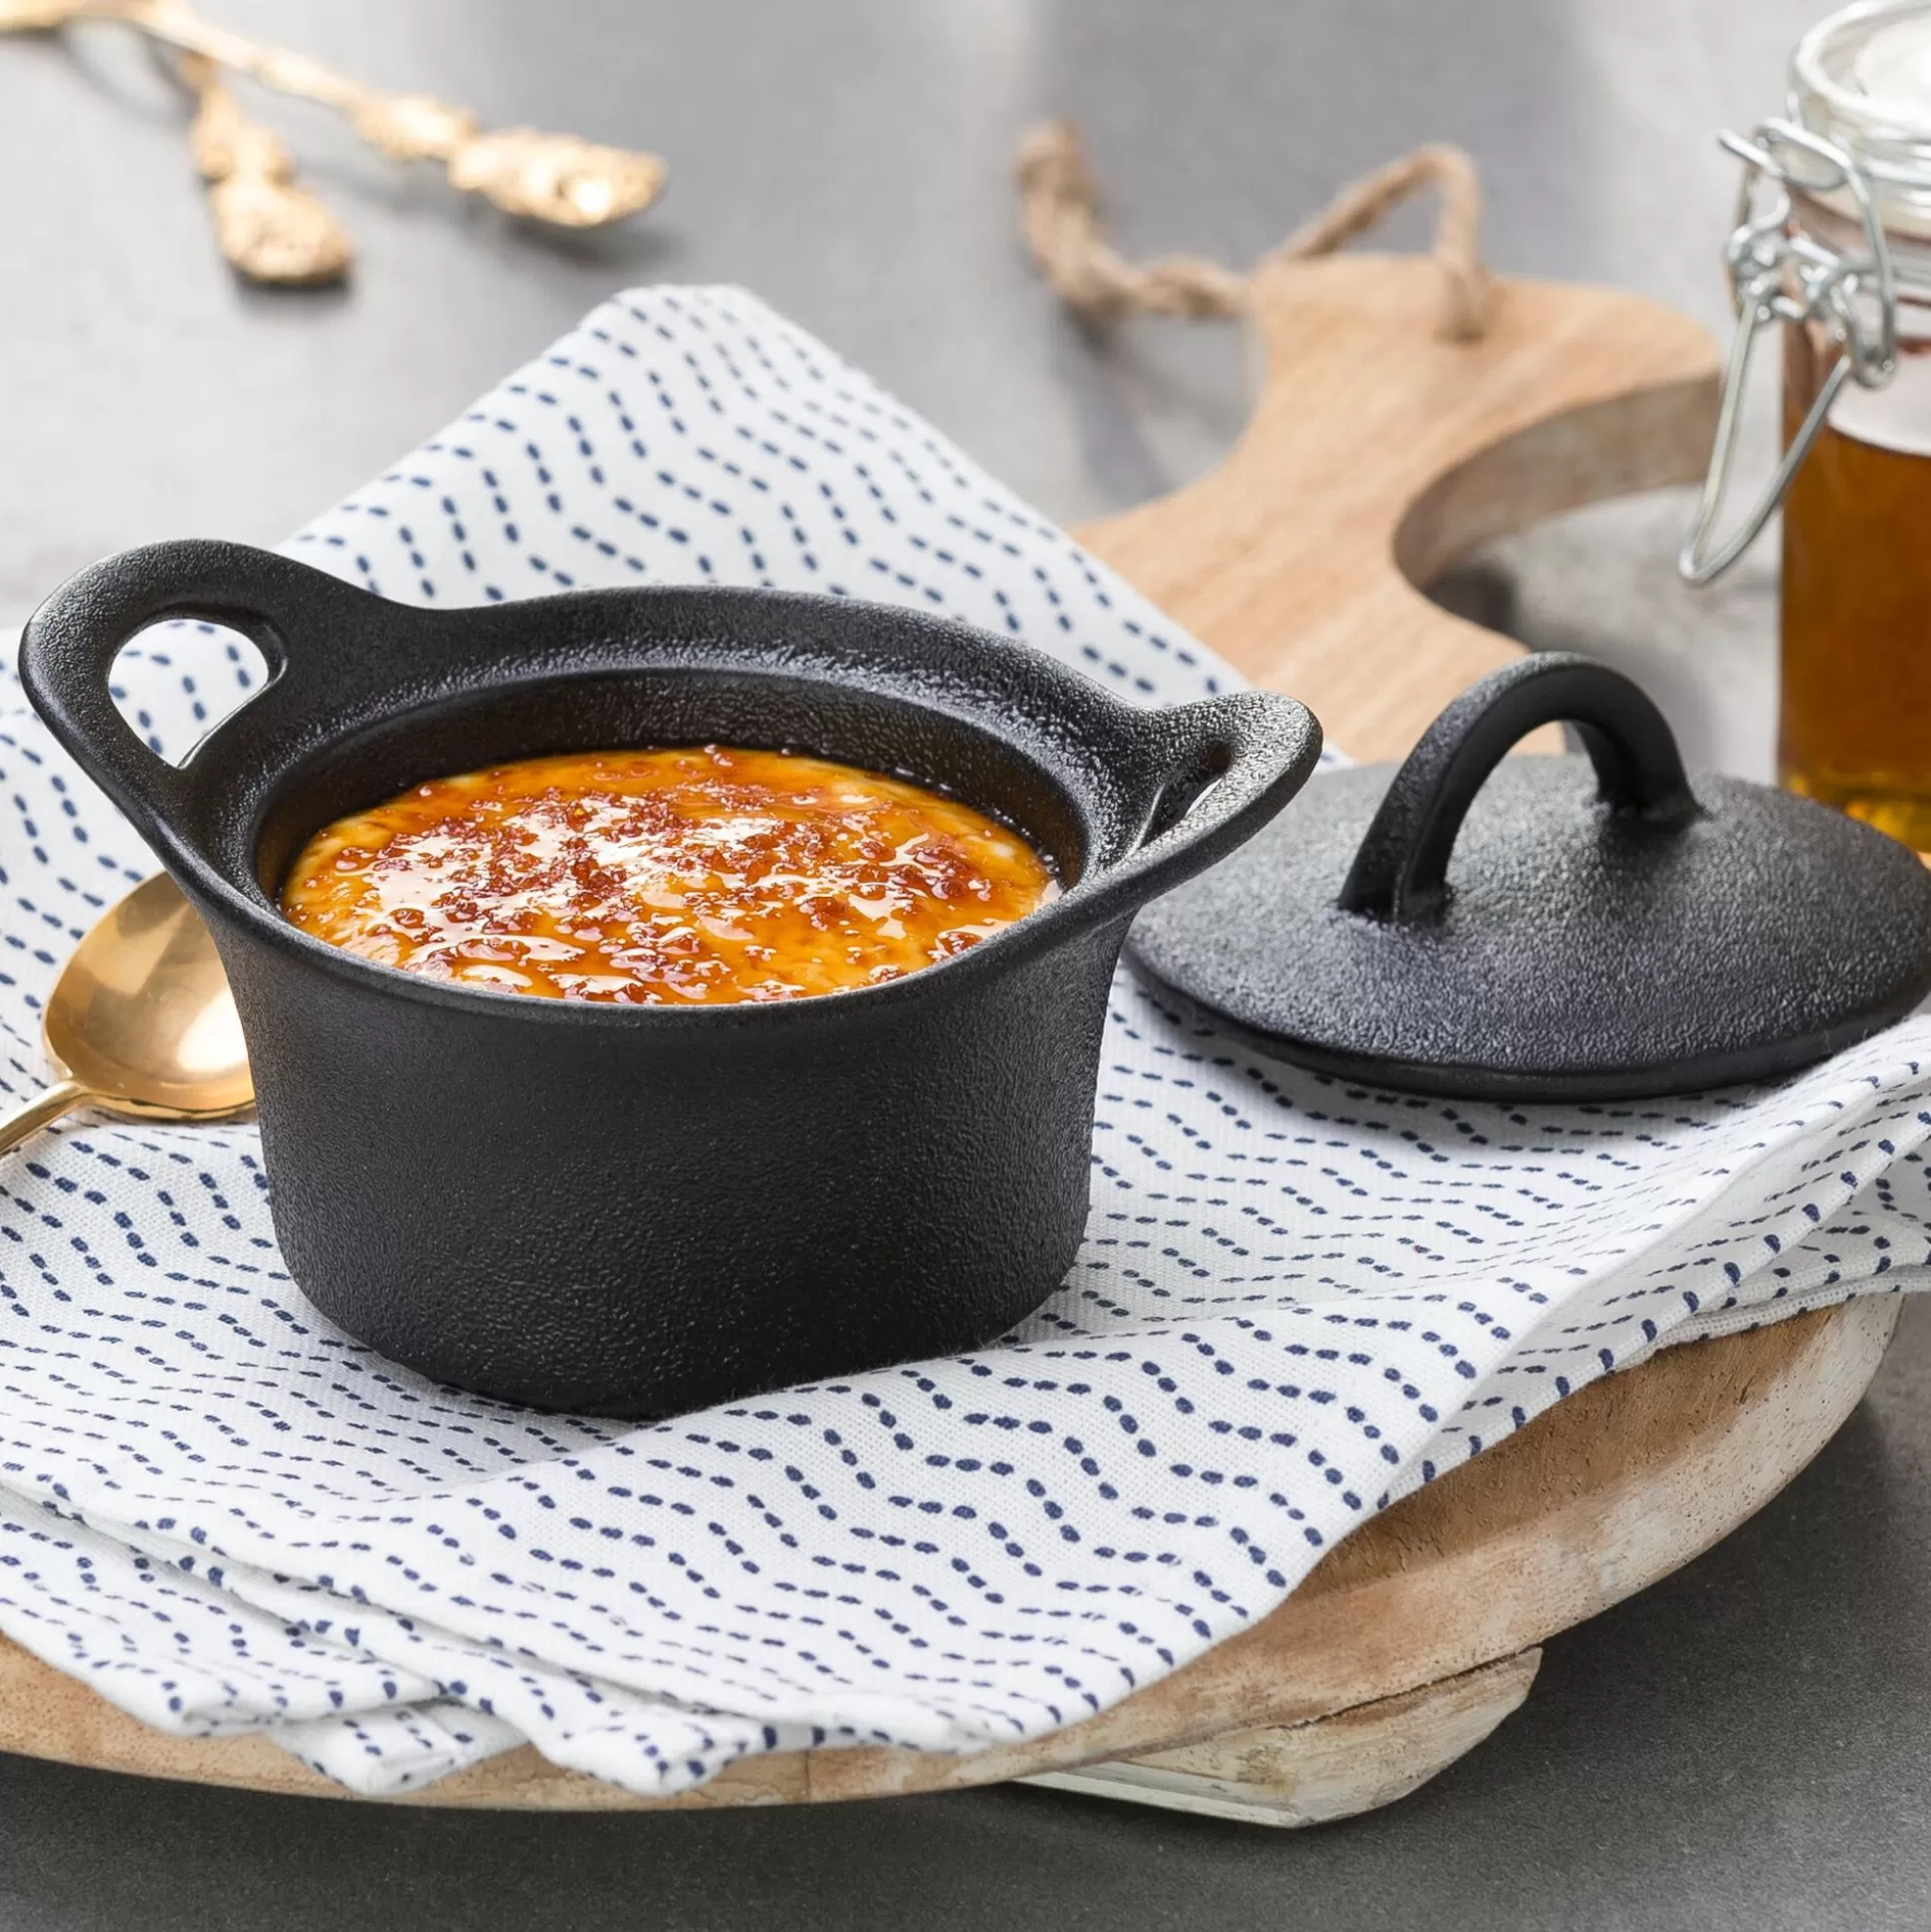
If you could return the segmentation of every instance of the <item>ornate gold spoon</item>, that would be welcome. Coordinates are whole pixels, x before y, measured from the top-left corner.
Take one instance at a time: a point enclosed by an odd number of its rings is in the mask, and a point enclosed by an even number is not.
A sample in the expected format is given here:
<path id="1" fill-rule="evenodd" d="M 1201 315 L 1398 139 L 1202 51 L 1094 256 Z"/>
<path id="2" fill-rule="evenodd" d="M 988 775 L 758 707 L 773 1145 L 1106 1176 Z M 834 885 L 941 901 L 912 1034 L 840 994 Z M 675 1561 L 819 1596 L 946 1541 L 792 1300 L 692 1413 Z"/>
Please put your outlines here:
<path id="1" fill-rule="evenodd" d="M 215 63 L 200 54 L 183 55 L 178 69 L 199 103 L 189 136 L 195 161 L 207 182 L 219 245 L 230 264 L 253 281 L 303 287 L 336 281 L 344 275 L 353 256 L 353 244 L 324 203 L 296 183 L 294 164 L 286 147 L 273 132 L 246 119 Z"/>
<path id="2" fill-rule="evenodd" d="M 0 0 L 0 31 L 51 30 L 78 18 L 119 21 L 187 53 L 198 54 L 274 88 L 322 104 L 344 114 L 366 140 L 394 160 L 441 160 L 456 189 L 481 195 L 513 214 L 573 228 L 598 226 L 640 211 L 656 199 L 668 172 L 661 157 L 526 127 L 483 132 L 475 112 L 420 95 L 389 95 L 366 87 L 304 56 L 259 44 L 203 20 L 182 0 Z"/>
<path id="3" fill-rule="evenodd" d="M 229 1118 L 253 1104 L 252 1080 L 237 1013 L 209 931 L 169 877 L 160 874 L 137 887 L 107 912 L 85 937 L 56 982 L 43 1019 L 46 1050 L 62 1079 L 0 1121 L 0 1154 L 10 1150 L 62 1115 L 84 1105 L 146 1120 L 211 1121 Z"/>

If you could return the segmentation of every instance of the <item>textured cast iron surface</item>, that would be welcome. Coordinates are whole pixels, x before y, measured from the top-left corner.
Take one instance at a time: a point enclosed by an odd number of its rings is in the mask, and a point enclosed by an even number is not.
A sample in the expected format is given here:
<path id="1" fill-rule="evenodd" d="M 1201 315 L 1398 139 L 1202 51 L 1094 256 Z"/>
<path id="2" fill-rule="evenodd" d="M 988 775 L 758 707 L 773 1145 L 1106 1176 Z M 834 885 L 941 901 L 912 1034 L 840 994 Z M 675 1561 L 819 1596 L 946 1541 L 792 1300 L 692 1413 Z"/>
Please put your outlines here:
<path id="1" fill-rule="evenodd" d="M 1377 1085 L 1468 1097 L 1594 1099 L 1637 1097 L 1782 1076 L 1903 1017 L 1931 987 L 1931 875 L 1910 851 L 1865 826 L 1783 792 L 1715 775 L 1686 784 L 1664 722 L 1632 683 L 1597 664 L 1552 654 L 1494 673 L 1449 707 L 1406 763 L 1322 773 L 1289 816 L 1210 872 L 1153 906 L 1134 927 L 1128 953 L 1138 970 L 1254 1045 L 1286 1059 Z M 1580 719 L 1590 757 L 1498 759 L 1524 731 L 1555 718 Z"/>
<path id="2" fill-rule="evenodd" d="M 251 1053 L 276 1229 L 294 1278 L 322 1312 L 385 1355 L 442 1381 L 536 1404 L 649 1415 L 986 1341 L 1031 1310 L 1061 1279 L 1083 1233 L 1098 1054 L 1110 973 L 1131 915 L 1249 836 L 1297 790 L 1319 751 L 1319 727 L 1289 698 L 1245 693 L 1157 713 L 1134 710 L 1041 654 L 964 626 L 849 601 L 724 589 L 592 592 L 454 612 L 396 606 L 278 556 L 229 544 L 189 541 L 130 552 L 84 571 L 44 604 L 22 640 L 26 688 L 58 738 L 130 817 L 211 924 L 234 989 Z M 958 958 L 884 986 L 789 1003 L 701 1009 L 588 1005 L 455 987 L 364 962 L 288 926 L 272 897 L 301 842 L 323 822 L 426 778 L 506 757 L 607 746 L 708 742 L 791 747 L 936 782 L 1005 817 L 1050 853 L 1069 889 L 1053 904 Z M 184 614 L 235 626 L 265 650 L 272 681 L 176 768 L 156 759 L 118 716 L 106 682 L 118 646 L 149 622 Z"/>

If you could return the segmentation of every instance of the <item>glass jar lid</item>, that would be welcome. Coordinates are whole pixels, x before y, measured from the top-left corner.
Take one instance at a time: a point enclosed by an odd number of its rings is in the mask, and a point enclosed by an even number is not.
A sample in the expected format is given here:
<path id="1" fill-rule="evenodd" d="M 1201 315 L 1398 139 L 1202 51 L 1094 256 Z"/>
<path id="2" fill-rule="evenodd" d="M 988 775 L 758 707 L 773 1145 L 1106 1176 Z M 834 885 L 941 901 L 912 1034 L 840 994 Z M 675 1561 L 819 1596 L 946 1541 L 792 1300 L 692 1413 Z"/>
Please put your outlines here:
<path id="1" fill-rule="evenodd" d="M 1788 85 L 1788 119 L 1852 160 L 1868 187 L 1879 219 L 1890 233 L 1931 242 L 1931 0 L 1859 0 L 1811 28 L 1794 51 Z M 1837 172 L 1815 155 L 1793 148 L 1787 157 L 1793 187 L 1860 226 L 1863 212 Z"/>

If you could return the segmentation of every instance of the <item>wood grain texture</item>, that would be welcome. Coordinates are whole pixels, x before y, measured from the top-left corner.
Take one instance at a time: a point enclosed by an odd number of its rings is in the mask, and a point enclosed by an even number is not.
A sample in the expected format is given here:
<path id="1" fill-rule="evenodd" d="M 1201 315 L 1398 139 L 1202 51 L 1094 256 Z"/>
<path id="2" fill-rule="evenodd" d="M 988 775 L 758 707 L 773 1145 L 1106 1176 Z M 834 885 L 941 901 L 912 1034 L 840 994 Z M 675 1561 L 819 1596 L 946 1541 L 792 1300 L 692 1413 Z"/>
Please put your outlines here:
<path id="1" fill-rule="evenodd" d="M 1078 531 L 1086 543 L 1181 624 L 1251 678 L 1299 696 L 1356 758 L 1400 756 L 1446 702 L 1477 677 L 1520 654 L 1513 641 L 1440 610 L 1419 589 L 1478 544 L 1588 502 L 1701 478 L 1715 421 L 1717 355 L 1709 335 L 1695 322 L 1637 297 L 1575 286 L 1508 281 L 1498 284 L 1489 333 L 1474 342 L 1442 342 L 1433 331 L 1441 292 L 1431 264 L 1415 259 L 1350 255 L 1266 268 L 1256 276 L 1253 307 L 1265 371 L 1251 426 L 1216 470 L 1170 496 Z"/>
<path id="2" fill-rule="evenodd" d="M 1824 1444 L 1864 1392 L 1896 1320 L 1889 1297 L 1672 1351 L 1580 1392 L 1507 1440 L 1363 1525 L 1270 1617 L 1086 1724 L 1034 1742 L 960 1758 L 874 1749 L 765 1756 L 674 1801 L 641 1799 L 518 1749 L 397 1803 L 542 1810 L 689 1809 L 857 1799 L 1046 1776 L 1150 1802 L 1292 1825 L 1389 1802 L 1476 1742 L 1526 1694 L 1538 1643 L 1677 1568 L 1761 1507 Z M 1715 351 L 1700 328 L 1635 297 L 1522 282 L 1500 286 L 1493 330 L 1478 344 L 1443 344 L 1431 331 L 1439 292 L 1426 262 L 1352 256 L 1268 270 L 1256 287 L 1256 319 L 1268 368 L 1252 426 L 1220 468 L 1175 495 L 1079 533 L 1101 555 L 1250 677 L 1294 691 L 1357 756 L 1398 755 L 1465 683 L 1516 654 L 1514 643 L 1441 611 L 1416 588 L 1474 545 L 1564 508 L 1699 474 L 1713 420 Z M 293 1794 L 345 1796 L 262 1737 L 175 1739 L 126 1718 L 85 1686 L 0 1639 L 0 1750 L 134 1773 Z"/>
<path id="3" fill-rule="evenodd" d="M 1027 1781 L 1038 1786 L 1232 1821 L 1293 1828 L 1358 1815 L 1403 1798 L 1487 1738 L 1526 1699 L 1540 1663 L 1541 1649 L 1530 1649 L 1414 1690 L 1297 1725 L 1252 1727 L 1126 1761 L 1035 1775 Z"/>

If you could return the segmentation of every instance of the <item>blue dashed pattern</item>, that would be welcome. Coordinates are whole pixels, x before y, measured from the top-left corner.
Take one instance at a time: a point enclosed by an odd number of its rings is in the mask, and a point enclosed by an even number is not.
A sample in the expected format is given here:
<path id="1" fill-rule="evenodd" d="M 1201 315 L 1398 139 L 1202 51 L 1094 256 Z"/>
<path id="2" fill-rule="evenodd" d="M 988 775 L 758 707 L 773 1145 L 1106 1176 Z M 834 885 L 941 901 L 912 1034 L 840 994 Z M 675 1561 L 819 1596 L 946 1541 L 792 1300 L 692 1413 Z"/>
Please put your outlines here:
<path id="1" fill-rule="evenodd" d="M 1124 976 L 1116 986 L 1099 1091 L 1090 1235 L 1070 1278 L 1025 1328 L 981 1354 L 802 1389 L 645 1428 L 534 1413 L 436 1388 L 385 1364 L 315 1316 L 280 1267 L 253 1129 L 135 1127 L 82 1117 L 0 1166 L 0 1628 L 149 1722 L 190 1735 L 261 1729 L 357 1791 L 399 1791 L 528 1738 L 550 1758 L 649 1793 L 682 1790 L 748 1753 L 879 1741 L 952 1752 L 1037 1734 L 1099 1711 L 1269 1611 L 1334 1542 L 1394 1498 L 1515 1429 L 1564 1394 L 1666 1343 L 1927 1279 L 1931 1027 L 1915 1021 L 1778 1090 L 1562 1111 L 1439 1103 L 1371 1092 L 1269 1066 L 1168 1013 Z M 477 603 L 576 584 L 709 580 L 893 598 L 1003 630 L 1151 703 L 1197 698 L 1232 674 L 862 377 L 742 293 L 656 290 L 616 301 L 418 453 L 295 539 L 294 553 L 404 600 Z M 135 839 L 21 707 L 16 686 L 0 695 L 0 1086 L 16 1097 L 41 1083 L 38 1013 L 61 959 L 101 910 L 150 867 Z M 178 751 L 260 680 L 251 650 L 205 625 L 148 635 L 117 669 L 122 706 L 157 747 Z"/>

